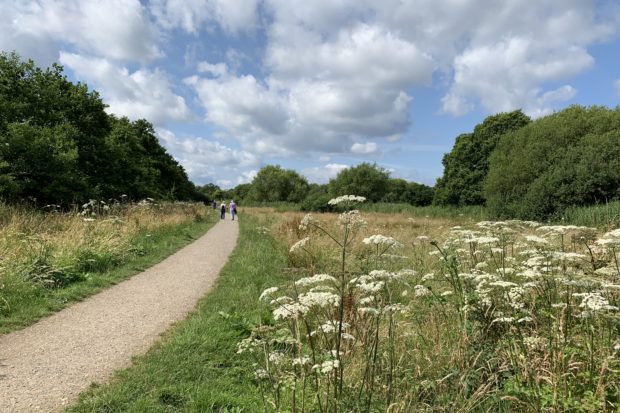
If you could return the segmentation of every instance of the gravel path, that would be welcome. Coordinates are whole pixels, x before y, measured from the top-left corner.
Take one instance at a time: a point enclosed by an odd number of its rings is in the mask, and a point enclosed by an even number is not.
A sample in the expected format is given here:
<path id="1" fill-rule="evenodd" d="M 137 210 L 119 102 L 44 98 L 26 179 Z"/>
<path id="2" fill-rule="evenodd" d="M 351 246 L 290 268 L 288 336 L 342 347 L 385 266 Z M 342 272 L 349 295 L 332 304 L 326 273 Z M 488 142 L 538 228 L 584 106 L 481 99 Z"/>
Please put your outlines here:
<path id="1" fill-rule="evenodd" d="M 0 336 L 0 412 L 51 412 L 60 411 L 93 382 L 104 382 L 114 371 L 131 365 L 131 357 L 145 352 L 171 324 L 184 318 L 197 302 L 210 288 L 234 247 L 238 236 L 237 221 L 219 221 L 206 235 L 149 269 L 100 293 L 55 314 L 23 330 Z"/>

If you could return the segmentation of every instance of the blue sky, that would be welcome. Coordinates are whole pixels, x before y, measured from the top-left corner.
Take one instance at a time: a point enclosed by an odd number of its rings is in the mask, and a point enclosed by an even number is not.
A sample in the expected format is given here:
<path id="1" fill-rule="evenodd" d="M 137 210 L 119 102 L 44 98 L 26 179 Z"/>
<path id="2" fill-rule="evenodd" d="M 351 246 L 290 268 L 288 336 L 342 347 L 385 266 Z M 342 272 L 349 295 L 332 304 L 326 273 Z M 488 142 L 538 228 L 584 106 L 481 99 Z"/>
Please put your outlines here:
<path id="1" fill-rule="evenodd" d="M 297 170 L 312 182 L 325 182 L 345 167 L 371 161 L 391 171 L 392 176 L 432 185 L 442 173 L 441 157 L 451 148 L 457 135 L 468 132 L 488 115 L 520 108 L 535 119 L 572 104 L 616 106 L 620 101 L 620 3 L 616 0 L 505 0 L 150 0 L 0 0 L 0 50 L 13 50 L 43 66 L 60 61 L 71 80 L 82 81 L 100 92 L 110 112 L 133 119 L 146 118 L 154 124 L 160 141 L 185 168 L 195 184 L 212 182 L 226 188 L 249 181 L 262 166 L 270 163 Z"/>

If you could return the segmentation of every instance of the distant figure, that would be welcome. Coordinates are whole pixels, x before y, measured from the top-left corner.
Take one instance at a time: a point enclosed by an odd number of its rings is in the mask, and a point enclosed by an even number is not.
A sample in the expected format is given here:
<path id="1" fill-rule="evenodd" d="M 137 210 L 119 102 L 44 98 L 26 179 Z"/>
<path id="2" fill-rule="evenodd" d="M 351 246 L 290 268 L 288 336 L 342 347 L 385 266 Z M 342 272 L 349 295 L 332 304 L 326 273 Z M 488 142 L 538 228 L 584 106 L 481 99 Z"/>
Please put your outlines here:
<path id="1" fill-rule="evenodd" d="M 235 200 L 231 200 L 229 206 L 230 213 L 232 217 L 232 220 L 236 219 L 235 218 L 236 210 L 236 205 L 234 201 Z"/>
<path id="2" fill-rule="evenodd" d="M 226 206 L 225 203 L 222 203 L 220 209 L 221 214 L 221 218 L 222 220 L 225 219 Z"/>
<path id="3" fill-rule="evenodd" d="M 215 210 L 217 207 L 216 201 L 214 199 L 212 202 L 212 208 Z"/>

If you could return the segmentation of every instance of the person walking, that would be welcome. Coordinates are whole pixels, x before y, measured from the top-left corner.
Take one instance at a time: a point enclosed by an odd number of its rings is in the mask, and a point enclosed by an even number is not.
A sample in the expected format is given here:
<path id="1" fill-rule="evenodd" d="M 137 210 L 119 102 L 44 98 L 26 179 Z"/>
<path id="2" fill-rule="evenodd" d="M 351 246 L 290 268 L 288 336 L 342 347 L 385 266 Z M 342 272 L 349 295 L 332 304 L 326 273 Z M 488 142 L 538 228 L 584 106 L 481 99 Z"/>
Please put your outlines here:
<path id="1" fill-rule="evenodd" d="M 235 200 L 231 200 L 229 206 L 229 210 L 233 220 L 235 219 L 236 209 L 236 205 L 234 201 Z"/>
<path id="2" fill-rule="evenodd" d="M 221 205 L 220 209 L 221 215 L 221 220 L 225 220 L 226 206 L 224 202 Z"/>

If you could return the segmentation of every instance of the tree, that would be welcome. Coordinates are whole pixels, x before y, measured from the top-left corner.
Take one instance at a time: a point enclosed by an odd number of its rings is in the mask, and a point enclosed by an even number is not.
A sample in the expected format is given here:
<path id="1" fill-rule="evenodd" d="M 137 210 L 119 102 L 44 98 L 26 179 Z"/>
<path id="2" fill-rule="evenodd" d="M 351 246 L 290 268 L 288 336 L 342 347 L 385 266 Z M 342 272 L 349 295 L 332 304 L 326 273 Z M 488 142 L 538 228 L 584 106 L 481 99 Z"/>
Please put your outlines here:
<path id="1" fill-rule="evenodd" d="M 483 184 L 488 172 L 488 160 L 502 135 L 521 128 L 530 123 L 530 119 L 519 110 L 507 113 L 502 113 L 488 117 L 480 124 L 476 126 L 473 133 L 462 134 L 457 137 L 453 149 L 443 157 L 444 173 L 442 177 L 438 179 L 436 184 L 433 203 L 440 205 L 480 205 L 485 203 L 483 192 Z"/>
<path id="2" fill-rule="evenodd" d="M 260 170 L 252 181 L 249 189 L 247 193 L 247 199 L 252 201 L 267 202 L 275 202 L 279 201 L 294 202 L 301 202 L 305 197 L 309 188 L 307 180 L 296 172 L 292 170 L 286 170 L 277 165 L 269 165 L 264 167 Z"/>
<path id="3" fill-rule="evenodd" d="M 120 197 L 123 193 L 135 199 L 147 197 L 173 199 L 197 199 L 198 193 L 182 167 L 160 145 L 152 126 L 146 119 L 132 122 L 125 118 L 118 119 L 105 113 L 104 104 L 96 91 L 89 91 L 87 86 L 81 83 L 73 84 L 62 74 L 62 67 L 56 64 L 44 70 L 36 67 L 32 61 L 22 62 L 17 54 L 0 53 L 0 197 L 14 202 L 27 197 L 45 203 L 69 204 L 95 198 Z"/>
<path id="4" fill-rule="evenodd" d="M 366 197 L 369 201 L 376 202 L 381 200 L 387 192 L 389 181 L 389 172 L 375 164 L 363 163 L 356 166 L 345 169 L 339 172 L 337 176 L 329 182 L 329 192 L 334 197 L 348 194 L 362 196 Z"/>
<path id="5" fill-rule="evenodd" d="M 557 215 L 570 206 L 583 206 L 620 198 L 620 109 L 611 110 L 603 107 L 590 107 L 572 106 L 562 111 L 535 121 L 525 127 L 503 137 L 490 158 L 489 173 L 484 189 L 489 210 L 499 216 L 544 220 Z"/>

